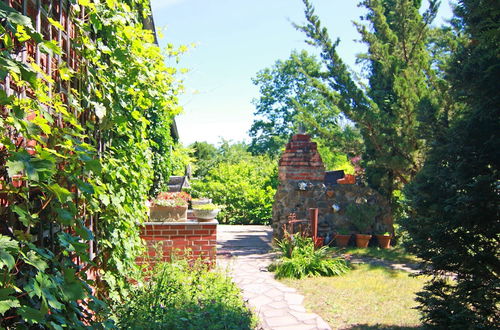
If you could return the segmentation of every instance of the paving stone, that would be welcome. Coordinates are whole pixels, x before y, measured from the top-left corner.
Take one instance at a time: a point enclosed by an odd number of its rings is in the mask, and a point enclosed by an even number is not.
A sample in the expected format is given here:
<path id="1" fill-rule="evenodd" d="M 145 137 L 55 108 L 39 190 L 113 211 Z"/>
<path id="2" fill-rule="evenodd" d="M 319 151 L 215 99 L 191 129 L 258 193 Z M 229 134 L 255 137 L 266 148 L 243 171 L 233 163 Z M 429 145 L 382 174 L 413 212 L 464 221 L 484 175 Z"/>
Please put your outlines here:
<path id="1" fill-rule="evenodd" d="M 306 309 L 301 305 L 288 305 L 290 310 L 297 311 L 297 312 L 301 312 L 305 313 L 306 311 Z"/>
<path id="2" fill-rule="evenodd" d="M 263 315 L 265 316 L 263 317 L 272 317 L 283 316 L 287 315 L 287 311 L 284 309 L 278 309 L 267 307 L 263 310 L 261 310 L 260 314 Z"/>
<path id="3" fill-rule="evenodd" d="M 297 325 L 295 326 L 288 326 L 280 327 L 282 326 L 276 327 L 274 327 L 273 330 L 313 330 L 317 329 L 316 326 L 306 325 Z"/>
<path id="4" fill-rule="evenodd" d="M 259 309 L 262 305 L 265 305 L 272 302 L 272 299 L 268 297 L 261 295 L 256 296 L 256 297 L 249 299 L 249 303 Z"/>
<path id="5" fill-rule="evenodd" d="M 274 274 L 268 271 L 268 265 L 272 262 L 274 254 L 268 253 L 270 245 L 272 231 L 267 226 L 219 226 L 218 233 L 218 243 L 221 249 L 232 254 L 232 258 L 225 258 L 223 262 L 218 263 L 220 269 L 226 269 L 227 274 L 231 276 L 234 282 L 242 291 L 242 295 L 259 317 L 261 329 L 278 329 L 295 330 L 330 329 L 327 323 L 317 315 L 313 313 L 307 313 L 303 305 L 304 297 L 294 289 L 288 287 L 274 279 Z"/>
<path id="6" fill-rule="evenodd" d="M 285 299 L 289 304 L 298 305 L 302 304 L 304 299 L 304 296 L 300 295 L 301 294 L 289 293 L 285 293 Z"/>
<path id="7" fill-rule="evenodd" d="M 266 322 L 269 326 L 275 328 L 273 327 L 284 326 L 293 326 L 300 325 L 296 319 L 290 315 L 285 315 L 287 316 L 272 317 L 266 318 Z"/>
<path id="8" fill-rule="evenodd" d="M 294 311 L 290 311 L 289 313 L 294 316 L 294 317 L 300 321 L 315 320 L 317 319 L 318 315 L 317 315 L 313 313 L 306 313 Z"/>

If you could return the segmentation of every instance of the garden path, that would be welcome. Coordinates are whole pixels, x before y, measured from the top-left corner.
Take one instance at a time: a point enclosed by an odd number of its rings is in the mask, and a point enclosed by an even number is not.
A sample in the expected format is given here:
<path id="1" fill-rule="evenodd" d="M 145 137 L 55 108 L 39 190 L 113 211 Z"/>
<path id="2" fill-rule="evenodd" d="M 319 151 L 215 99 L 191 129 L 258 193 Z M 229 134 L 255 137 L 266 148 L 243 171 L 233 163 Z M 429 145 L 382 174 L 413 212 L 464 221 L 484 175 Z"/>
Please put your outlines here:
<path id="1" fill-rule="evenodd" d="M 317 314 L 306 312 L 303 303 L 304 297 L 294 289 L 290 288 L 275 280 L 273 274 L 267 271 L 267 267 L 272 260 L 273 256 L 271 252 L 272 230 L 270 226 L 250 225 L 219 225 L 217 236 L 218 249 L 217 258 L 217 263 L 219 267 L 227 268 L 234 281 L 242 291 L 244 299 L 248 300 L 249 305 L 257 314 L 260 320 L 260 329 L 280 329 L 295 330 L 318 329 L 330 329 L 329 325 Z"/>

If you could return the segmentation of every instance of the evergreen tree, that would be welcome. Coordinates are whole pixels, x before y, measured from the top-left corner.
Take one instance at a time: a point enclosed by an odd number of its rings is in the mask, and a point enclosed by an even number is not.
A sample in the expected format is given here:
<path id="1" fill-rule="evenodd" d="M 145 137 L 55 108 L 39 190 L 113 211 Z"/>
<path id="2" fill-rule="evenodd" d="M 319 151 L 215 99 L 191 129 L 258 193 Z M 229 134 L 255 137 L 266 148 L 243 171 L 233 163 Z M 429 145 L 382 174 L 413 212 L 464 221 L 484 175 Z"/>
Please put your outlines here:
<path id="1" fill-rule="evenodd" d="M 454 61 L 448 72 L 448 78 L 452 85 L 455 101 L 463 105 L 459 113 L 451 123 L 449 128 L 437 137 L 422 170 L 408 187 L 407 194 L 412 212 L 403 224 L 410 234 L 408 249 L 424 260 L 426 267 L 424 273 L 433 277 L 418 295 L 418 299 L 425 323 L 435 327 L 451 329 L 494 329 L 500 324 L 499 298 L 500 244 L 500 207 L 499 203 L 500 187 L 499 165 L 500 159 L 500 96 L 498 92 L 498 78 L 500 74 L 499 46 L 500 42 L 500 2 L 492 0 L 461 0 L 455 11 L 457 25 L 468 40 L 453 56 Z M 455 275 L 451 282 L 445 275 Z"/>
<path id="2" fill-rule="evenodd" d="M 392 198 L 393 192 L 411 180 L 420 168 L 424 157 L 426 141 L 419 118 L 422 113 L 433 114 L 433 118 L 438 118 L 441 106 L 432 78 L 435 74 L 432 69 L 428 49 L 429 25 L 437 13 L 437 1 L 431 0 L 429 8 L 423 15 L 419 13 L 420 1 L 412 0 L 363 0 L 360 5 L 368 9 L 368 14 L 363 18 L 369 25 L 356 24 L 363 42 L 368 45 L 368 52 L 358 58 L 364 67 L 362 80 L 357 81 L 336 51 L 339 41 L 333 42 L 317 16 L 309 0 L 304 0 L 307 25 L 296 27 L 307 35 L 307 42 L 321 49 L 321 57 L 327 69 L 327 73 L 316 77 L 312 74 L 308 74 L 309 82 L 336 107 L 355 123 L 360 130 L 365 144 L 363 159 L 369 184 L 388 198 Z"/>
<path id="3" fill-rule="evenodd" d="M 316 57 L 309 54 L 304 50 L 300 52 L 294 51 L 288 59 L 276 61 L 272 68 L 266 68 L 258 72 L 256 77 L 252 79 L 253 83 L 259 87 L 260 97 L 252 102 L 256 107 L 255 115 L 257 118 L 253 123 L 249 133 L 252 138 L 250 149 L 254 154 L 262 154 L 277 155 L 292 135 L 298 131 L 299 123 L 303 125 L 307 132 L 315 136 L 320 128 L 330 135 L 336 135 L 340 138 L 342 131 L 339 121 L 341 119 L 340 110 L 332 105 L 325 97 L 309 84 L 307 77 L 303 72 L 304 67 L 310 75 L 318 76 L 320 72 L 321 65 Z M 321 125 L 316 121 L 309 119 L 312 117 L 320 119 Z"/>

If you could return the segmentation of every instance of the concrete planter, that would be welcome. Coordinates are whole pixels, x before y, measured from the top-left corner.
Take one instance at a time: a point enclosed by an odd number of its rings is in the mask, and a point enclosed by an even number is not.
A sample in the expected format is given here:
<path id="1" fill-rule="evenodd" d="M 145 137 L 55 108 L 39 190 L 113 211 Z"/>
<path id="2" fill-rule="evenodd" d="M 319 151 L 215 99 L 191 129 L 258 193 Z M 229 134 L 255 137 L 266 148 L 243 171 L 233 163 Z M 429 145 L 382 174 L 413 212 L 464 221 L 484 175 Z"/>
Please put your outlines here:
<path id="1" fill-rule="evenodd" d="M 150 220 L 153 222 L 170 222 L 183 221 L 187 221 L 187 211 L 188 207 L 187 205 L 183 206 L 161 206 L 155 205 L 150 207 Z"/>
<path id="2" fill-rule="evenodd" d="M 219 209 L 211 210 L 205 210 L 193 209 L 195 217 L 200 221 L 207 221 L 215 219 L 220 210 Z"/>

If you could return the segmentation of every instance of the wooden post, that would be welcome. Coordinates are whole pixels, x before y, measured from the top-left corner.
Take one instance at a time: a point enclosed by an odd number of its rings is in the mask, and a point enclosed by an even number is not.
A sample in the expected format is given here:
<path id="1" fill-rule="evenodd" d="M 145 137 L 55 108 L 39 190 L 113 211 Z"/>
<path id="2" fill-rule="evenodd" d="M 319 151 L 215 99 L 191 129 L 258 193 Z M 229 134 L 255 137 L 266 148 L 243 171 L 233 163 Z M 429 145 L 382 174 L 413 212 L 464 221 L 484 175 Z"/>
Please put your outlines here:
<path id="1" fill-rule="evenodd" d="M 311 234 L 314 242 L 316 242 L 318 227 L 318 217 L 319 209 L 317 208 L 310 208 L 309 210 L 310 214 L 311 226 Z"/>

